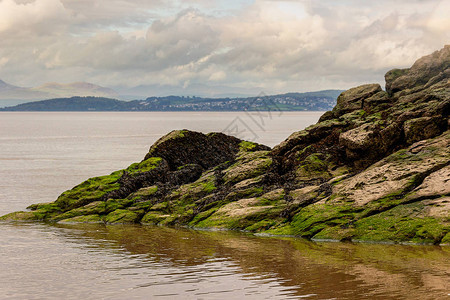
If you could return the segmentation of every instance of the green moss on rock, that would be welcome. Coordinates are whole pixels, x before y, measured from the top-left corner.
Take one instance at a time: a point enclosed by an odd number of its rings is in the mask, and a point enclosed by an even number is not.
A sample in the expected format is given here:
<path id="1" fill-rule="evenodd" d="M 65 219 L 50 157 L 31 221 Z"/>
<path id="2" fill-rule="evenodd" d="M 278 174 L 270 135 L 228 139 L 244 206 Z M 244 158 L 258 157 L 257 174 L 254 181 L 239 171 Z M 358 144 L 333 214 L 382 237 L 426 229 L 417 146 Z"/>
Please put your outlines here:
<path id="1" fill-rule="evenodd" d="M 55 204 L 65 211 L 68 210 L 83 206 L 91 202 L 102 200 L 107 194 L 120 188 L 120 184 L 118 182 L 124 171 L 117 171 L 109 175 L 91 178 L 78 185 L 71 189 L 61 194 L 55 202 Z"/>
<path id="2" fill-rule="evenodd" d="M 257 146 L 257 144 L 252 142 L 246 141 L 242 141 L 239 145 L 240 150 L 243 151 L 249 151 L 255 149 Z"/>
<path id="3" fill-rule="evenodd" d="M 217 211 L 219 207 L 215 207 L 199 213 L 189 222 L 190 227 L 191 226 L 196 226 L 199 222 L 204 220 L 211 216 L 211 215 Z"/>
<path id="4" fill-rule="evenodd" d="M 316 204 L 310 205 L 303 208 L 294 216 L 291 225 L 293 228 L 293 233 L 296 235 L 302 236 L 310 238 L 313 237 L 323 230 L 328 227 L 341 226 L 345 227 L 351 225 L 355 218 L 355 214 L 360 210 L 348 204 L 330 204 L 318 203 Z"/>
<path id="5" fill-rule="evenodd" d="M 278 223 L 276 220 L 262 220 L 260 221 L 255 223 L 245 228 L 246 231 L 255 232 L 259 232 L 264 231 L 274 226 Z"/>
<path id="6" fill-rule="evenodd" d="M 126 198 L 131 199 L 139 200 L 140 201 L 149 199 L 153 197 L 156 192 L 157 194 L 158 188 L 156 185 L 153 185 L 153 186 L 142 188 L 133 193 L 132 193 Z"/>
<path id="7" fill-rule="evenodd" d="M 450 245 L 450 232 L 447 232 L 445 236 L 442 238 L 441 243 L 443 245 Z"/>
<path id="8" fill-rule="evenodd" d="M 169 203 L 167 202 L 159 202 L 161 203 L 154 204 L 150 209 L 150 210 L 159 211 L 166 211 L 168 209 L 169 205 Z"/>
<path id="9" fill-rule="evenodd" d="M 236 190 L 226 195 L 226 196 L 223 203 L 226 203 L 238 200 L 245 198 L 249 198 L 259 196 L 263 194 L 263 187 L 255 186 L 253 187 L 237 190 Z"/>
<path id="10" fill-rule="evenodd" d="M 151 157 L 139 163 L 135 163 L 131 165 L 126 169 L 124 170 L 131 174 L 146 172 L 150 171 L 154 169 L 161 163 L 162 159 L 159 157 Z"/>
<path id="11" fill-rule="evenodd" d="M 201 198 L 212 192 L 217 189 L 215 183 L 216 179 L 213 171 L 209 171 L 204 173 L 199 179 L 192 183 L 185 184 L 181 186 L 175 190 L 168 196 L 168 200 L 173 202 L 178 201 L 182 204 L 188 204 Z"/>
<path id="12" fill-rule="evenodd" d="M 156 225 L 168 218 L 172 216 L 169 214 L 157 211 L 151 211 L 144 215 L 145 216 L 141 219 L 141 223 L 145 225 L 145 224 L 152 225 Z"/>
<path id="13" fill-rule="evenodd" d="M 38 210 L 43 211 L 50 213 L 54 213 L 61 212 L 61 208 L 55 203 L 53 202 L 51 203 L 44 203 L 34 204 L 27 207 L 27 209 L 34 211 Z"/>
<path id="14" fill-rule="evenodd" d="M 87 215 L 77 216 L 72 218 L 64 219 L 57 222 L 59 223 L 88 223 L 99 224 L 104 223 L 103 219 L 98 215 L 94 214 L 95 215 Z"/>
<path id="15" fill-rule="evenodd" d="M 10 213 L 6 215 L 0 217 L 0 221 L 41 221 L 45 220 L 45 218 L 46 214 L 43 213 L 37 210 L 38 211 L 24 212 L 22 211 Z"/>
<path id="16" fill-rule="evenodd" d="M 106 215 L 104 219 L 106 223 L 111 224 L 124 224 L 137 223 L 139 220 L 139 212 L 130 211 L 125 209 L 117 209 L 107 215 Z"/>
<path id="17" fill-rule="evenodd" d="M 226 183 L 236 183 L 242 181 L 246 179 L 253 178 L 263 174 L 267 171 L 272 164 L 272 158 L 264 155 L 267 153 L 258 153 L 255 158 L 250 158 L 247 156 L 242 157 L 239 161 L 234 164 L 224 171 L 224 175 L 223 178 Z M 265 152 L 264 150 L 260 152 Z"/>
<path id="18" fill-rule="evenodd" d="M 305 158 L 300 164 L 297 168 L 296 173 L 296 177 L 298 181 L 307 181 L 317 179 L 328 179 L 332 176 L 328 171 L 328 163 L 325 159 L 323 155 L 319 153 L 314 153 Z"/>
<path id="19" fill-rule="evenodd" d="M 389 210 L 360 220 L 355 223 L 355 234 L 354 239 L 372 241 L 385 241 L 402 242 L 425 243 L 432 243 L 436 244 L 441 242 L 446 234 L 450 231 L 450 226 L 435 218 L 417 216 L 424 207 L 423 203 L 411 203 L 413 204 L 399 205 Z"/>
<path id="20" fill-rule="evenodd" d="M 105 214 L 106 212 L 106 203 L 103 201 L 96 201 L 88 204 L 82 207 L 77 208 L 66 212 L 62 214 L 55 215 L 51 220 L 56 222 L 65 219 L 69 219 L 80 216 L 86 215 L 101 214 Z"/>
<path id="21" fill-rule="evenodd" d="M 150 200 L 148 201 L 142 201 L 133 203 L 132 205 L 127 208 L 128 209 L 133 211 L 134 210 L 142 210 L 148 211 L 154 206 L 155 202 L 154 200 Z"/>
<path id="22" fill-rule="evenodd" d="M 226 204 L 218 209 L 209 217 L 197 223 L 195 227 L 204 227 L 209 228 L 213 227 L 217 228 L 236 229 L 244 229 L 258 222 L 265 220 L 272 220 L 279 216 L 284 207 L 283 205 L 263 205 L 260 201 L 265 199 L 252 198 L 244 199 Z"/>
<path id="23" fill-rule="evenodd" d="M 261 206 L 270 205 L 283 205 L 286 203 L 284 199 L 285 197 L 285 192 L 283 188 L 273 190 L 269 192 L 264 194 L 261 196 L 257 198 L 259 200 L 258 205 L 263 205 Z"/>
<path id="24" fill-rule="evenodd" d="M 121 209 L 129 207 L 130 205 L 134 203 L 134 199 L 108 199 L 105 203 L 105 212 L 108 213 L 118 209 Z"/>

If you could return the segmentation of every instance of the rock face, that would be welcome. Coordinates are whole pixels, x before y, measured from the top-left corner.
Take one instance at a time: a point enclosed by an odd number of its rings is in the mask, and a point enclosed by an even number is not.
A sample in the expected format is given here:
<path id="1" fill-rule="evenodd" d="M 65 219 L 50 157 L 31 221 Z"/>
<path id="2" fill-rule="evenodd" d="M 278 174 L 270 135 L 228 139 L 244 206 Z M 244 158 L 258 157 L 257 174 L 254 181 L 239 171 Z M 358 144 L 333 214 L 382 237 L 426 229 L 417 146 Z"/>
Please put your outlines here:
<path id="1" fill-rule="evenodd" d="M 190 226 L 200 228 L 222 228 L 298 236 L 319 239 L 406 242 L 442 244 L 450 244 L 450 135 L 449 124 L 450 102 L 450 46 L 418 60 L 410 69 L 388 71 L 386 75 L 386 92 L 377 84 L 369 84 L 350 89 L 339 96 L 336 107 L 323 115 L 318 123 L 294 134 L 273 149 L 218 133 L 203 134 L 186 130 L 173 131 L 156 142 L 141 162 L 107 176 L 92 178 L 65 192 L 53 203 L 36 204 L 29 207 L 29 211 L 12 213 L 0 218 L 4 220 L 41 220 L 51 222 L 76 222 L 131 223 Z"/>
<path id="2" fill-rule="evenodd" d="M 434 52 L 433 54 L 426 56 L 416 61 L 410 69 L 395 69 L 390 71 L 385 75 L 386 83 L 386 91 L 391 94 L 401 91 L 407 92 L 411 89 L 420 89 L 425 88 L 438 82 L 449 78 L 450 74 L 450 45 L 446 45 L 442 50 Z"/>
<path id="3" fill-rule="evenodd" d="M 337 117 L 350 112 L 358 110 L 363 109 L 365 100 L 382 91 L 380 84 L 367 84 L 358 87 L 352 88 L 344 92 L 339 96 L 337 100 L 337 104 L 333 110 L 333 116 Z"/>
<path id="4" fill-rule="evenodd" d="M 173 170 L 187 164 L 196 164 L 200 166 L 204 169 L 210 168 L 227 161 L 233 160 L 240 149 L 241 140 L 237 138 L 220 133 L 212 133 L 205 135 L 201 133 L 185 130 L 175 130 L 167 135 L 159 139 L 150 149 L 144 160 L 153 157 L 160 157 L 167 161 L 169 167 Z M 253 150 L 270 150 L 269 147 L 255 144 Z"/>

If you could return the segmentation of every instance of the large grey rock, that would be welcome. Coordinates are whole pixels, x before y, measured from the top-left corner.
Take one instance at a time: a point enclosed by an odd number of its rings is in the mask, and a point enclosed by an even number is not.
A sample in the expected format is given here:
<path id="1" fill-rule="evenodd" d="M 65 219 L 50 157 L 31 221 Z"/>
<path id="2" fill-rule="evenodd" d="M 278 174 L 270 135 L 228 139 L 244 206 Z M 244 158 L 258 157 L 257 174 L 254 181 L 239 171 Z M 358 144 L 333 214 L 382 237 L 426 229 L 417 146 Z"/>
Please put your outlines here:
<path id="1" fill-rule="evenodd" d="M 161 157 L 167 161 L 171 170 L 176 170 L 178 167 L 189 164 L 196 164 L 205 169 L 215 166 L 224 162 L 233 160 L 235 156 L 239 151 L 242 140 L 235 137 L 226 135 L 222 133 L 215 133 L 205 134 L 198 132 L 186 130 L 175 130 L 159 139 L 156 143 L 152 145 L 145 159 L 152 157 Z M 269 150 L 270 148 L 264 145 L 254 144 L 253 150 Z"/>
<path id="2" fill-rule="evenodd" d="M 349 149 L 354 150 L 364 150 L 369 148 L 374 143 L 373 139 L 374 139 L 374 129 L 372 124 L 363 124 L 363 125 L 353 129 L 345 132 L 340 135 L 339 140 L 340 144 Z"/>
<path id="3" fill-rule="evenodd" d="M 430 55 L 423 57 L 416 61 L 410 69 L 394 69 L 386 73 L 385 77 L 386 83 L 386 91 L 391 94 L 404 90 L 411 89 L 420 86 L 424 86 L 430 81 L 434 83 L 450 78 L 450 45 L 446 45 L 443 49 L 436 51 Z"/>
<path id="4" fill-rule="evenodd" d="M 333 193 L 342 196 L 349 201 L 361 206 L 381 198 L 396 195 L 400 195 L 409 191 L 408 189 L 414 186 L 418 180 L 422 180 L 437 170 L 446 166 L 450 163 L 450 132 L 446 132 L 440 136 L 430 140 L 422 141 L 412 145 L 407 149 L 401 150 L 385 158 L 358 174 L 342 181 L 334 187 Z M 427 188 L 426 193 L 439 195 L 442 188 L 436 185 L 426 183 Z M 448 172 L 438 174 L 448 176 Z M 447 177 L 444 181 L 448 182 L 450 178 Z M 437 182 L 433 178 L 432 182 Z"/>
<path id="5" fill-rule="evenodd" d="M 442 117 L 437 116 L 435 117 L 422 117 L 406 121 L 403 126 L 406 140 L 409 143 L 413 143 L 418 141 L 436 136 L 442 132 L 442 128 L 446 125 Z"/>
<path id="6" fill-rule="evenodd" d="M 364 105 L 364 100 L 382 91 L 380 84 L 365 84 L 348 90 L 344 92 L 338 97 L 336 106 L 333 110 L 334 116 L 339 116 L 352 111 L 363 109 Z"/>

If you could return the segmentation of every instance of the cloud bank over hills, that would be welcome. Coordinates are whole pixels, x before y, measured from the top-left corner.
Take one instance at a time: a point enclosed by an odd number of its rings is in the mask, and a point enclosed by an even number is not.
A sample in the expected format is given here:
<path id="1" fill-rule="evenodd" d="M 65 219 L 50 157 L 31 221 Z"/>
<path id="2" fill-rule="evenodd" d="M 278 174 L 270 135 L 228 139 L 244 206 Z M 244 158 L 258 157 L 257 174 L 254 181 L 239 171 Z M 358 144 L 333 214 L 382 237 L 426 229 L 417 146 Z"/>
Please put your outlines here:
<path id="1" fill-rule="evenodd" d="M 191 0 L 187 1 L 99 0 L 1 0 L 0 8 L 0 78 L 24 86 L 38 86 L 48 82 L 73 82 L 86 81 L 124 91 L 148 87 L 153 91 L 163 86 L 169 95 L 171 90 L 179 94 L 194 94 L 197 86 L 215 87 L 220 90 L 239 90 L 241 94 L 273 93 L 317 90 L 329 88 L 346 88 L 366 82 L 383 82 L 383 73 L 394 67 L 409 66 L 415 59 L 448 43 L 450 36 L 450 20 L 443 14 L 450 10 L 449 1 L 379 1 L 372 3 L 350 0 L 337 2 L 332 0 L 318 1 L 213 1 Z"/>
<path id="2" fill-rule="evenodd" d="M 77 82 L 68 84 L 52 83 L 47 83 L 37 87 L 28 88 L 26 87 L 21 87 L 10 84 L 0 80 L 0 107 L 35 100 L 40 100 L 61 97 L 84 96 L 94 96 L 101 97 L 118 98 L 119 96 L 114 90 L 85 82 Z"/>

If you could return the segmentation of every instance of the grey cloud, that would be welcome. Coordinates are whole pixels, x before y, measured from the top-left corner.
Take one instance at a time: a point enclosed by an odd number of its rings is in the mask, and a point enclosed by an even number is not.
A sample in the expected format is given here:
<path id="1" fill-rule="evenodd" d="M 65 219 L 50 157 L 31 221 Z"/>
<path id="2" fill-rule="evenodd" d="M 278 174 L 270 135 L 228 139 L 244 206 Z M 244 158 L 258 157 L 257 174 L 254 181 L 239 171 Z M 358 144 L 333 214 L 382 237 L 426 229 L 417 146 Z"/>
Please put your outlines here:
<path id="1" fill-rule="evenodd" d="M 219 43 L 218 37 L 205 17 L 195 11 L 189 10 L 181 13 L 175 17 L 155 22 L 149 28 L 145 38 L 125 38 L 116 31 L 99 33 L 86 39 L 71 38 L 54 44 L 40 53 L 39 59 L 45 66 L 53 68 L 62 68 L 66 66 L 92 68 L 105 71 L 132 69 L 140 71 L 156 72 L 173 67 L 194 63 L 203 57 L 208 55 L 216 49 Z"/>

